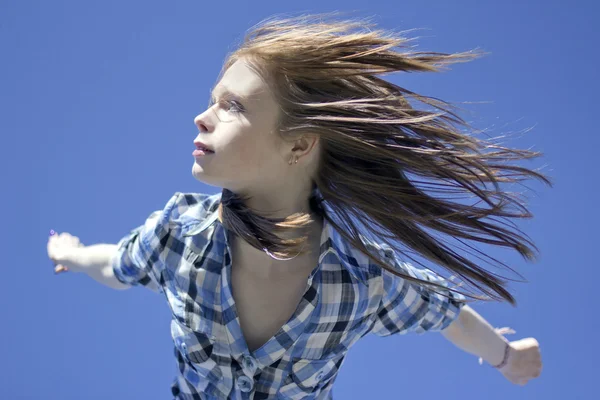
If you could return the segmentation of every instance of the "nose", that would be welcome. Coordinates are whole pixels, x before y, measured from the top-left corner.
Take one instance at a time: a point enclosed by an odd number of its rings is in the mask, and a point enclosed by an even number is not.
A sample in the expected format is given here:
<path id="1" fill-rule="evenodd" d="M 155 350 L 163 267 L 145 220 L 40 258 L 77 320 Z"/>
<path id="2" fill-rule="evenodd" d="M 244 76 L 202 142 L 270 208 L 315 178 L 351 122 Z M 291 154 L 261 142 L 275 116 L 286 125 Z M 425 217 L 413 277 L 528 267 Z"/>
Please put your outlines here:
<path id="1" fill-rule="evenodd" d="M 208 122 L 207 114 L 209 110 L 208 110 L 203 113 L 198 115 L 194 118 L 194 123 L 200 132 L 207 132 L 211 130 L 212 129 L 212 125 Z"/>

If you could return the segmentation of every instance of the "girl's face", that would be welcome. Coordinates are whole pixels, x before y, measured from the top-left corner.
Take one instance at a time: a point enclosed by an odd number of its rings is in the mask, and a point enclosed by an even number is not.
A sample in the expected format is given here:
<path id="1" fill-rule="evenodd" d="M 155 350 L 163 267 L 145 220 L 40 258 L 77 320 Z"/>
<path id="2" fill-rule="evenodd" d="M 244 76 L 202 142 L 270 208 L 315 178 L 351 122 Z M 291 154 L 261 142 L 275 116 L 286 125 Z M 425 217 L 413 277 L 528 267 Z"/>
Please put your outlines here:
<path id="1" fill-rule="evenodd" d="M 278 118 L 279 108 L 268 87 L 261 77 L 246 65 L 243 60 L 238 60 L 227 70 L 213 91 L 211 105 L 207 110 L 195 117 L 194 122 L 200 132 L 195 140 L 206 144 L 214 153 L 195 157 L 192 173 L 195 178 L 209 185 L 225 188 L 240 194 L 268 191 L 277 187 L 284 182 L 289 166 L 285 155 L 290 152 L 292 145 L 284 145 L 274 128 Z"/>

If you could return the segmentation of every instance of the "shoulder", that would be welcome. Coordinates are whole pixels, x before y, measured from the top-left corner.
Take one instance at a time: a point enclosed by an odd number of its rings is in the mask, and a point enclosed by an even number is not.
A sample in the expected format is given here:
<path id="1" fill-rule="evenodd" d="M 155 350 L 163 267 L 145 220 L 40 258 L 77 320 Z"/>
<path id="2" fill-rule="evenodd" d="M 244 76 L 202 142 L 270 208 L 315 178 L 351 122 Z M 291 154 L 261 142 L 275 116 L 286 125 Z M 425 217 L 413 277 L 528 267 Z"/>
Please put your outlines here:
<path id="1" fill-rule="evenodd" d="M 184 224 L 190 222 L 202 221 L 216 211 L 220 202 L 221 193 L 210 194 L 202 193 L 196 193 L 176 192 L 170 199 L 165 208 L 166 213 L 169 217 L 169 222 L 173 223 Z"/>
<path id="2" fill-rule="evenodd" d="M 205 220 L 216 211 L 220 202 L 221 193 L 210 194 L 202 193 L 197 193 L 175 192 L 163 208 L 152 213 L 149 219 L 156 220 L 157 223 L 168 226 L 178 225 L 180 226 Z"/>
<path id="3" fill-rule="evenodd" d="M 375 255 L 382 261 L 386 262 L 386 264 L 395 263 L 397 260 L 395 252 L 390 246 L 385 243 L 371 239 L 359 234 L 359 238 L 361 242 L 370 253 Z M 382 269 L 371 260 L 368 257 L 362 250 L 358 250 L 366 259 L 365 263 L 370 275 L 381 276 Z"/>
<path id="4" fill-rule="evenodd" d="M 430 282 L 436 285 L 441 285 L 446 287 L 458 285 L 454 282 L 455 276 L 447 278 L 432 269 L 425 267 L 418 267 L 407 261 L 394 249 L 386 243 L 374 241 L 361 236 L 361 240 L 369 250 L 379 256 L 380 260 L 400 275 L 393 273 L 386 269 L 371 263 L 369 270 L 373 276 L 377 277 L 382 287 L 393 285 L 402 288 L 404 285 L 415 286 L 422 290 L 430 288 L 426 282 Z"/>
<path id="5" fill-rule="evenodd" d="M 405 277 L 415 278 L 428 281 L 439 281 L 439 276 L 432 271 L 418 268 L 403 259 L 394 248 L 382 241 L 374 240 L 359 234 L 362 243 L 368 251 L 378 259 L 379 263 L 375 262 L 362 252 L 365 260 L 365 265 L 368 272 L 369 278 L 372 283 L 376 282 L 382 289 L 386 284 L 403 285 L 406 281 Z M 387 268 L 394 270 L 397 274 L 392 273 Z M 383 269 L 382 264 L 388 267 Z"/>
<path id="6" fill-rule="evenodd" d="M 368 256 L 366 250 L 377 259 L 382 259 L 383 252 L 382 245 L 359 234 L 359 240 L 364 248 L 348 239 L 330 224 L 326 222 L 325 229 L 326 229 L 327 241 L 322 243 L 321 254 L 319 261 L 324 264 L 324 268 L 332 271 L 341 272 L 340 279 L 342 283 L 348 283 L 356 285 L 356 287 L 368 287 L 370 293 L 376 291 L 376 287 L 380 284 L 382 269 L 375 261 Z M 346 273 L 350 275 L 346 279 Z"/>

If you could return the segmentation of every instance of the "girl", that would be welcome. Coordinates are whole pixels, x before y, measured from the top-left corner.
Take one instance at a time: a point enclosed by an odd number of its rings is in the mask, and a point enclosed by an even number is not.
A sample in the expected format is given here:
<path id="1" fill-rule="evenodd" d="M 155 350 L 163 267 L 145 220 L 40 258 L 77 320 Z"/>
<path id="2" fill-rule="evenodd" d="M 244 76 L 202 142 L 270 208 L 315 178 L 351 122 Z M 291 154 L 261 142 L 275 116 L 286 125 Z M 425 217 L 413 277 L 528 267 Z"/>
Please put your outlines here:
<path id="1" fill-rule="evenodd" d="M 349 348 L 368 332 L 382 336 L 411 332 L 440 331 L 450 342 L 495 366 L 508 380 L 521 386 L 541 373 L 539 346 L 533 337 L 509 343 L 466 303 L 468 298 L 501 300 L 516 304 L 503 280 L 462 255 L 433 233 L 442 233 L 464 244 L 468 240 L 511 248 L 531 260 L 536 246 L 517 230 L 493 217 L 522 218 L 531 216 L 513 194 L 500 190 L 500 183 L 519 182 L 530 176 L 549 183 L 539 172 L 512 165 L 508 161 L 537 157 L 539 153 L 502 147 L 460 132 L 453 124 L 468 126 L 439 100 L 416 94 L 382 79 L 379 75 L 397 71 L 438 71 L 443 65 L 471 60 L 478 55 L 470 52 L 453 54 L 397 51 L 408 41 L 357 21 L 331 21 L 319 16 L 267 20 L 253 29 L 225 62 L 207 109 L 193 120 L 199 132 L 195 140 L 193 177 L 223 190 L 217 194 L 178 193 L 116 245 L 83 246 L 77 238 L 66 233 L 50 236 L 47 252 L 59 271 L 85 272 L 99 282 L 119 290 L 140 284 L 163 294 L 172 311 L 171 330 L 179 373 L 171 388 L 176 399 L 331 399 L 333 385 Z M 449 271 L 463 282 L 456 286 L 440 275 L 405 262 L 400 255 L 411 257 L 392 240 Z M 441 195 L 476 195 L 478 201 L 471 205 Z M 420 100 L 434 110 L 417 109 L 409 100 Z"/>

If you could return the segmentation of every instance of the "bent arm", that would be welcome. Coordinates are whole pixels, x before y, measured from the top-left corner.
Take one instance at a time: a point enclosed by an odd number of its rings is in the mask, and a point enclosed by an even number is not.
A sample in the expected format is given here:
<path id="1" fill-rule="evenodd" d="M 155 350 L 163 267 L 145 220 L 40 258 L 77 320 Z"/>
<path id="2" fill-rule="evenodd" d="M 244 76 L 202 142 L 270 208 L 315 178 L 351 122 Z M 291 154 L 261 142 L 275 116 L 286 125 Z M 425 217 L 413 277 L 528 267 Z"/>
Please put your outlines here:
<path id="1" fill-rule="evenodd" d="M 461 310 L 457 319 L 441 332 L 445 338 L 464 351 L 482 358 L 492 365 L 497 365 L 502 362 L 507 343 L 507 340 L 492 327 L 487 321 L 468 305 L 464 305 Z"/>

